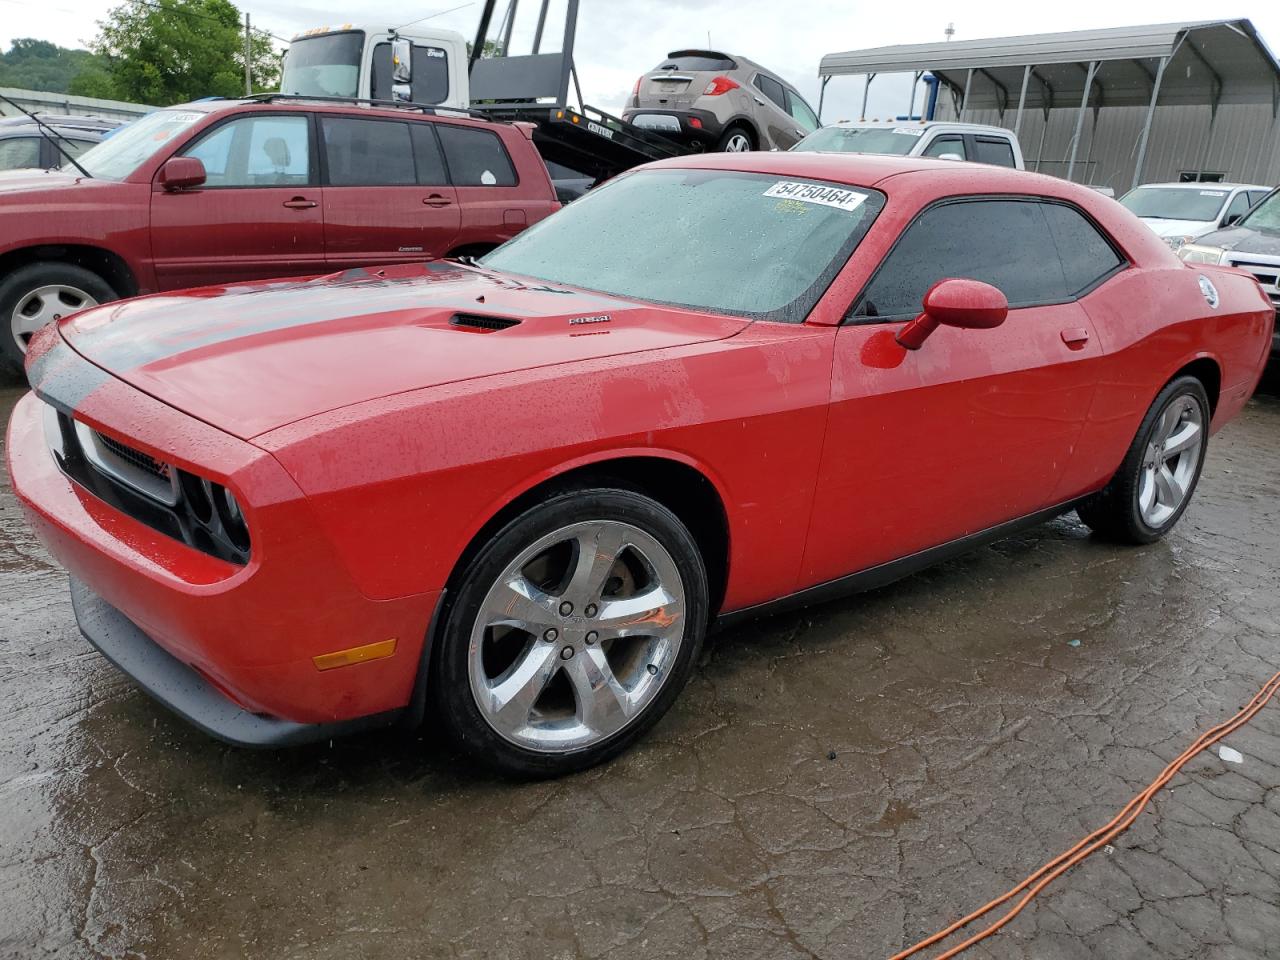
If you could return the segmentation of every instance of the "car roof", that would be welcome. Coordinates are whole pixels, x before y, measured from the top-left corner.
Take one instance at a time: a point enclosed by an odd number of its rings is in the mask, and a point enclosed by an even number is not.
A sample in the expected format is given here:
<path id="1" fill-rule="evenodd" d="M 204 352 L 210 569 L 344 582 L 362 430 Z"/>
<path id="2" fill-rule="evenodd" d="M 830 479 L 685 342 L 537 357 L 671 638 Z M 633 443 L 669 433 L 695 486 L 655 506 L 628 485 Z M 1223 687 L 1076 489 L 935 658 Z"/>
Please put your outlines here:
<path id="1" fill-rule="evenodd" d="M 1142 184 L 1133 189 L 1150 188 L 1225 191 L 1240 189 L 1269 191 L 1274 188 L 1264 185 L 1254 184 L 1215 182 L 1162 182 Z"/>
<path id="2" fill-rule="evenodd" d="M 756 151 L 745 153 L 703 153 L 667 159 L 646 165 L 640 169 L 682 168 L 727 170 L 822 180 L 854 186 L 875 187 L 894 177 L 906 174 L 922 173 L 963 178 L 965 186 L 956 193 L 977 193 L 987 189 L 996 192 L 1023 192 L 1056 196 L 1100 196 L 1095 191 L 1059 178 L 1016 170 L 1000 166 L 931 158 L 890 155 L 814 152 Z"/>
<path id="3" fill-rule="evenodd" d="M 304 112 L 383 117 L 399 119 L 441 119 L 461 121 L 481 126 L 510 126 L 505 122 L 472 115 L 461 109 L 442 106 L 380 106 L 366 101 L 334 102 L 322 99 L 309 99 L 305 97 L 279 96 L 278 99 L 206 99 L 164 108 L 168 110 L 197 111 L 207 113 L 257 111 L 270 112 Z"/>
<path id="4" fill-rule="evenodd" d="M 992 125 L 953 121 L 882 120 L 844 120 L 836 121 L 824 126 L 843 128 L 863 127 L 870 128 L 898 128 L 907 127 L 915 129 L 929 130 L 940 127 L 975 132 L 989 132 L 1013 135 L 1010 129 Z"/>

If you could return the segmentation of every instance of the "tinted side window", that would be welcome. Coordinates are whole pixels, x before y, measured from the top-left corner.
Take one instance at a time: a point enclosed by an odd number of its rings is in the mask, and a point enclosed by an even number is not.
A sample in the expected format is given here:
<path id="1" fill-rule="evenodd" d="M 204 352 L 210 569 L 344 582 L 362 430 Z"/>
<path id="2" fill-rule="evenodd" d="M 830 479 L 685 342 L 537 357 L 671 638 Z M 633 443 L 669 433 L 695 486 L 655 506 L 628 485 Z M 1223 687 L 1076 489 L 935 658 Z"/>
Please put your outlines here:
<path id="1" fill-rule="evenodd" d="M 1002 138 L 986 137 L 976 137 L 976 155 L 974 159 L 978 162 L 1014 168 L 1016 164 L 1011 144 Z"/>
<path id="2" fill-rule="evenodd" d="M 929 157 L 940 157 L 946 154 L 954 154 L 966 159 L 968 158 L 963 137 L 958 135 L 942 135 L 933 139 L 922 154 Z"/>
<path id="3" fill-rule="evenodd" d="M 208 187 L 233 187 L 307 185 L 310 181 L 309 120 L 304 115 L 287 116 L 259 116 L 243 117 L 223 124 L 182 151 L 184 155 L 199 158 L 205 166 Z"/>
<path id="4" fill-rule="evenodd" d="M 444 151 L 452 181 L 455 186 L 516 186 L 517 180 L 509 155 L 497 135 L 489 131 L 439 123 L 436 128 Z"/>
<path id="5" fill-rule="evenodd" d="M 1251 205 L 1249 195 L 1246 191 L 1240 191 L 1232 200 L 1223 215 L 1223 219 L 1235 216 L 1242 216 Z"/>
<path id="6" fill-rule="evenodd" d="M 422 185 L 447 185 L 449 181 L 440 147 L 432 124 L 420 122 L 410 124 L 417 175 L 417 182 Z"/>
<path id="7" fill-rule="evenodd" d="M 818 118 L 805 102 L 793 91 L 787 91 L 789 110 L 792 117 L 798 121 L 802 128 L 809 132 L 816 130 L 820 125 Z"/>
<path id="8" fill-rule="evenodd" d="M 771 78 L 758 73 L 754 80 L 755 86 L 780 108 L 786 110 L 785 90 L 781 83 Z"/>
<path id="9" fill-rule="evenodd" d="M 411 100 L 416 103 L 437 104 L 447 99 L 449 94 L 449 77 L 447 52 L 441 48 L 414 44 L 412 50 L 412 61 Z M 371 97 L 375 99 L 392 100 L 391 43 L 379 43 L 374 47 L 371 78 Z"/>
<path id="10" fill-rule="evenodd" d="M 1089 289 L 1124 262 L 1111 244 L 1085 216 L 1075 209 L 1063 204 L 1047 203 L 1041 205 L 1055 243 L 1061 262 L 1068 295 L 1074 297 Z"/>
<path id="11" fill-rule="evenodd" d="M 39 166 L 40 138 L 34 137 L 17 137 L 0 140 L 0 170 L 5 169 L 33 168 Z"/>
<path id="12" fill-rule="evenodd" d="M 982 200 L 945 203 L 927 210 L 909 226 L 880 267 L 855 307 L 855 316 L 903 319 L 919 314 L 925 292 L 941 278 L 969 278 L 992 284 L 1005 294 L 1011 307 L 1069 299 L 1067 285 L 1053 238 L 1039 203 L 1028 201 Z"/>
<path id="13" fill-rule="evenodd" d="M 335 186 L 411 185 L 417 181 L 408 125 L 402 122 L 326 116 L 321 118 L 321 127 L 329 184 Z"/>
<path id="14" fill-rule="evenodd" d="M 1256 204 L 1268 195 L 1268 191 L 1251 191 L 1249 194 L 1250 202 L 1250 206 Z"/>

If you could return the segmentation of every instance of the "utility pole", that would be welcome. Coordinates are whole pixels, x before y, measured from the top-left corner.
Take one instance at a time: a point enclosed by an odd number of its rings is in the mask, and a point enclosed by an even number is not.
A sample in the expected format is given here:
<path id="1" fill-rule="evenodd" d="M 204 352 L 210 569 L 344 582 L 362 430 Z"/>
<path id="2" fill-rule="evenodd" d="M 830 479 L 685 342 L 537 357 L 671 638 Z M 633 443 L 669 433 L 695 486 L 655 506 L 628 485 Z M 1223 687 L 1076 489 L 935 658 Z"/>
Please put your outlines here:
<path id="1" fill-rule="evenodd" d="M 250 96 L 253 94 L 252 85 L 251 62 L 251 37 L 250 16 L 247 11 L 244 16 L 244 57 L 245 91 L 246 96 Z"/>

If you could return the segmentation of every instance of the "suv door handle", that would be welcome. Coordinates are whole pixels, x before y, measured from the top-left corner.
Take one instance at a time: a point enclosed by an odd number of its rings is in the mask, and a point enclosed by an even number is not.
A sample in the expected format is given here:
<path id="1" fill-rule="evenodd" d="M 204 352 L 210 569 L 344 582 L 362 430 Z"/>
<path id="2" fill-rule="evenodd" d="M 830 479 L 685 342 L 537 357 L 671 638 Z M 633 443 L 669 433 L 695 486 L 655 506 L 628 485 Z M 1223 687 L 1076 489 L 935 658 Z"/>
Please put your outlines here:
<path id="1" fill-rule="evenodd" d="M 753 98 L 758 105 L 763 106 L 765 105 L 765 101 L 759 97 L 753 95 Z"/>
<path id="2" fill-rule="evenodd" d="M 299 196 L 283 202 L 284 207 L 292 209 L 306 209 L 318 206 L 317 201 L 311 201 Z"/>
<path id="3" fill-rule="evenodd" d="M 423 204 L 433 207 L 442 207 L 450 205 L 452 201 L 446 197 L 437 194 L 433 194 L 423 199 Z"/>
<path id="4" fill-rule="evenodd" d="M 1069 328 L 1061 331 L 1061 338 L 1064 343 L 1072 349 L 1080 349 L 1089 341 L 1089 331 L 1085 328 Z"/>

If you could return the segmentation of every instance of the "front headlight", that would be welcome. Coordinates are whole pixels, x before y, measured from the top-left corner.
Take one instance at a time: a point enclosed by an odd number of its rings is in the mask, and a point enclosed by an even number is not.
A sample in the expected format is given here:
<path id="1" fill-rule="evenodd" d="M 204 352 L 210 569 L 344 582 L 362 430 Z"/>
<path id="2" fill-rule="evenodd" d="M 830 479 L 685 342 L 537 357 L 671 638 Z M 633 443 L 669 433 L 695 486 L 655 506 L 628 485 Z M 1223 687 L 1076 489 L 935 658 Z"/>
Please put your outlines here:
<path id="1" fill-rule="evenodd" d="M 1222 263 L 1226 250 L 1217 246 L 1186 243 L 1177 250 L 1178 254 L 1185 262 L 1216 265 Z"/>

